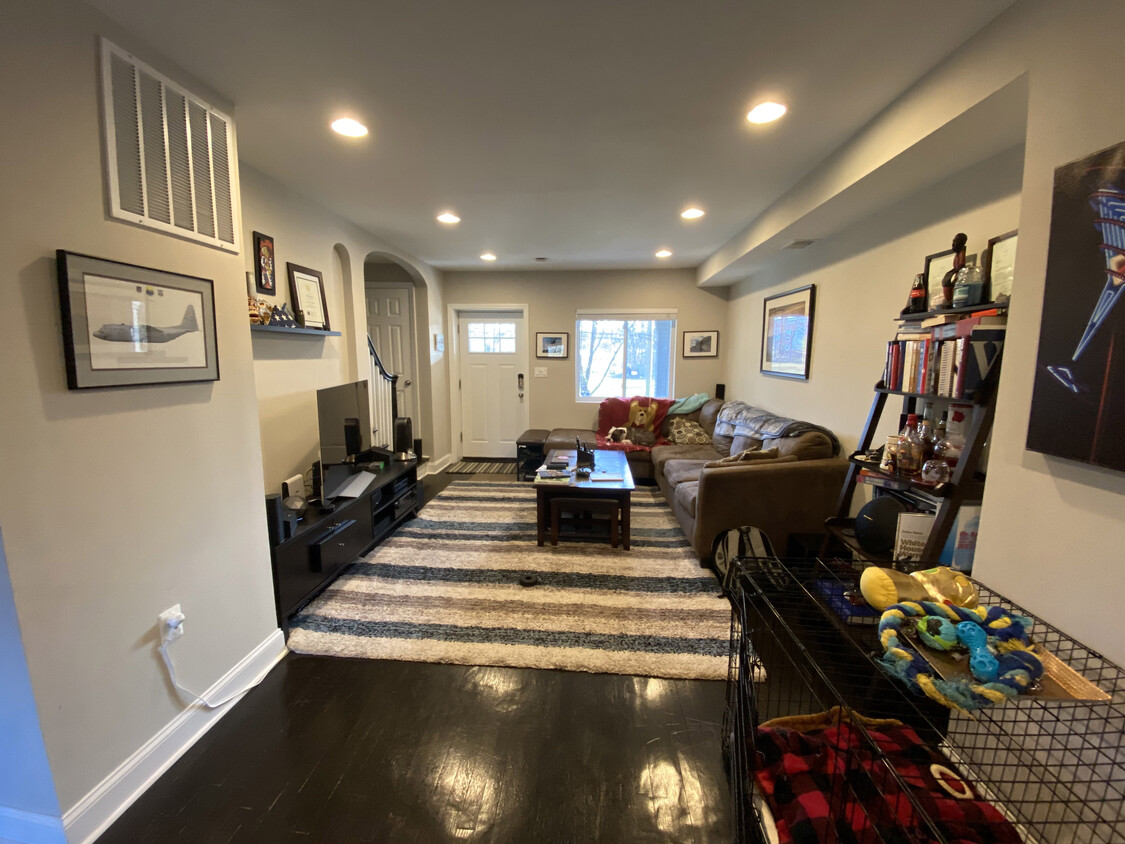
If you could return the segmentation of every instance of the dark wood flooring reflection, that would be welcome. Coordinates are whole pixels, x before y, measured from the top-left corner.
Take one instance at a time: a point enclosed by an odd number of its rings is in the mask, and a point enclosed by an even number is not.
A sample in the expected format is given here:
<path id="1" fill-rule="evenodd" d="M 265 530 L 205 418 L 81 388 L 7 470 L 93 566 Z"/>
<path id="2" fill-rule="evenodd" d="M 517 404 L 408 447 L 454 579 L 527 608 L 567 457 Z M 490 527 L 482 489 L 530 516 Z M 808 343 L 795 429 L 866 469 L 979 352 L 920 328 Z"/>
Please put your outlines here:
<path id="1" fill-rule="evenodd" d="M 729 800 L 720 747 L 724 684 L 570 672 L 312 657 L 290 654 L 114 823 L 97 844 L 255 844 L 385 842 L 547 843 L 730 842 Z"/>
<path id="2" fill-rule="evenodd" d="M 671 680 L 539 670 L 324 658 L 290 654 L 98 838 L 98 844 L 443 844 L 456 841 L 495 844 L 707 844 L 732 841 L 727 783 L 719 747 L 725 686 L 719 682 Z M 423 479 L 427 502 L 454 480 L 471 478 L 441 473 Z M 476 475 L 475 480 L 512 480 L 512 476 Z"/>

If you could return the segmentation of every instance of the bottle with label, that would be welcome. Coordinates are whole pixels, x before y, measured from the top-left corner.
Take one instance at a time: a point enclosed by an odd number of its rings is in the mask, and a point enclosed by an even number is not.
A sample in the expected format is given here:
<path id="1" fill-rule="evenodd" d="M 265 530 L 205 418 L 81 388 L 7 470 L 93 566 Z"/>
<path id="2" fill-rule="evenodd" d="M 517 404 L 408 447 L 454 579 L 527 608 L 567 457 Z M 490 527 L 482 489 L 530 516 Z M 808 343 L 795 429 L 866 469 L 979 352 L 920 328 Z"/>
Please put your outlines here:
<path id="1" fill-rule="evenodd" d="M 907 415 L 907 422 L 899 438 L 898 447 L 896 451 L 898 472 L 903 475 L 912 476 L 919 474 L 922 463 L 922 443 L 918 428 L 918 418 L 917 414 L 912 413 Z"/>
<path id="2" fill-rule="evenodd" d="M 906 313 L 923 313 L 927 311 L 929 304 L 927 286 L 924 274 L 920 273 L 915 276 L 911 287 L 907 306 Z"/>
<path id="3" fill-rule="evenodd" d="M 967 237 L 964 233 L 959 233 L 953 238 L 952 247 L 954 253 L 952 269 L 946 272 L 942 279 L 941 286 L 943 297 L 943 307 L 952 307 L 955 282 L 958 272 L 965 266 Z"/>
<path id="4" fill-rule="evenodd" d="M 958 465 L 965 442 L 965 431 L 968 417 L 967 413 L 973 408 L 969 405 L 951 405 L 949 422 L 943 439 L 935 445 L 934 454 L 935 459 L 940 459 L 947 463 L 951 470 Z"/>

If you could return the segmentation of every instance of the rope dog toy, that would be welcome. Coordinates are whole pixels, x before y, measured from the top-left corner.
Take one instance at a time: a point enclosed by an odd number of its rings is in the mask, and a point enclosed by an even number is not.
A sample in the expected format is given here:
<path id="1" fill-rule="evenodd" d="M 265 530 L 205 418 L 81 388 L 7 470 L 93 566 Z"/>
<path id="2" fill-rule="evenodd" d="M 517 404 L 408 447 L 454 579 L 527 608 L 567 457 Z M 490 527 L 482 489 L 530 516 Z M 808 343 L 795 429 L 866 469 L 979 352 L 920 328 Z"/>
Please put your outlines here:
<path id="1" fill-rule="evenodd" d="M 930 698 L 956 711 L 969 712 L 1002 702 L 1030 689 L 1043 673 L 1042 662 L 1030 651 L 1031 618 L 1012 614 L 1000 607 L 966 608 L 942 603 L 905 601 L 887 608 L 880 620 L 878 631 L 884 654 L 880 661 L 886 671 L 909 685 L 916 686 Z M 968 649 L 971 680 L 943 680 L 935 675 L 931 666 L 900 634 L 905 625 L 912 625 L 923 643 L 938 650 Z"/>

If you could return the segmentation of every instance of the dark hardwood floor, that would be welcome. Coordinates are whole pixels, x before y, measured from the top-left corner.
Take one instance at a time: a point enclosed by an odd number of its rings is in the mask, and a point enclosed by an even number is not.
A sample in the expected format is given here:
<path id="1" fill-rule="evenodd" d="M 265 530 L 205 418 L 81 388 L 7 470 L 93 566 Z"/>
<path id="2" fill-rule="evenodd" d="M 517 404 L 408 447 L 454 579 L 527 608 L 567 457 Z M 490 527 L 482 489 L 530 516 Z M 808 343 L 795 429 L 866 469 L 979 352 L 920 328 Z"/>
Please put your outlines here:
<path id="1" fill-rule="evenodd" d="M 719 745 L 725 688 L 721 682 L 672 680 L 540 670 L 325 658 L 290 654 L 98 838 L 98 844 L 317 844 L 487 842 L 491 844 L 535 844 L 731 842 L 728 786 Z M 427 480 L 427 500 L 455 476 L 439 475 Z"/>

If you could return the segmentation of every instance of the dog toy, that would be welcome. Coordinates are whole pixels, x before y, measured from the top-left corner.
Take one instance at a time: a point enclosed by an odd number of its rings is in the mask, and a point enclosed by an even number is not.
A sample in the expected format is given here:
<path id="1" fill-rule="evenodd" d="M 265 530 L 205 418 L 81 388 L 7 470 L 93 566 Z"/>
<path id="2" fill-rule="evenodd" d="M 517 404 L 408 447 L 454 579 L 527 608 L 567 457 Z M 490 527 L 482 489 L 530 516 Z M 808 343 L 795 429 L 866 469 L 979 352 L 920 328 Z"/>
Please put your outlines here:
<path id="1" fill-rule="evenodd" d="M 904 601 L 887 608 L 880 620 L 878 631 L 884 653 L 880 661 L 886 671 L 908 685 L 915 686 L 928 697 L 956 711 L 969 712 L 998 703 L 1030 690 L 1043 674 L 1043 663 L 1030 649 L 1031 618 L 1013 614 L 1000 607 L 961 607 L 945 603 Z M 932 667 L 900 634 L 911 623 L 923 643 L 940 650 L 951 650 L 959 645 L 968 649 L 971 679 L 945 680 L 936 677 Z"/>
<path id="2" fill-rule="evenodd" d="M 865 569 L 860 578 L 860 590 L 867 603 L 876 610 L 882 611 L 895 604 L 906 601 L 928 601 L 947 602 L 964 607 L 975 607 L 978 600 L 976 589 L 969 578 L 945 566 L 918 571 L 908 575 L 895 570 L 871 566 Z"/>

